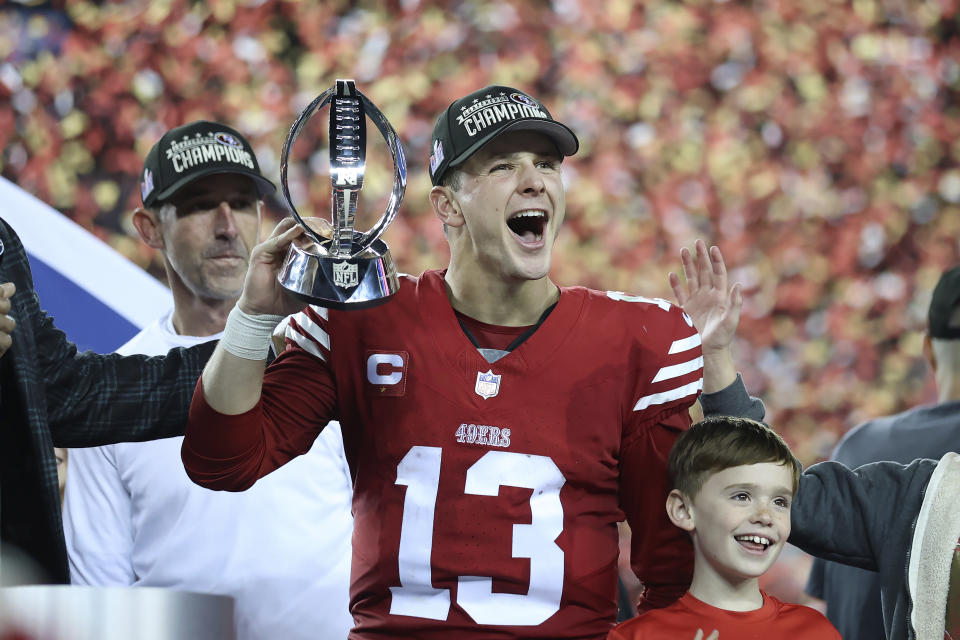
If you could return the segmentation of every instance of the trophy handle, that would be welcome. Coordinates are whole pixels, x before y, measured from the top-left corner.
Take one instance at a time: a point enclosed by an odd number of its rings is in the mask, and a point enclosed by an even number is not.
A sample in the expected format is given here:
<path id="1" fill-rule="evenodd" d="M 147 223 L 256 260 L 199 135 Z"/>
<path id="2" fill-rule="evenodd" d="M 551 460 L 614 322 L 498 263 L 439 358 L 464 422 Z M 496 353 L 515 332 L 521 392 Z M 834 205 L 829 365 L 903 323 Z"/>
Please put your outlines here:
<path id="1" fill-rule="evenodd" d="M 281 153 L 280 180 L 282 192 L 289 209 L 298 223 L 317 244 L 324 244 L 326 240 L 311 229 L 303 220 L 293 203 L 288 186 L 288 163 L 293 144 L 312 115 L 316 111 L 327 103 L 335 92 L 337 87 L 332 87 L 319 95 L 304 109 L 292 125 L 284 142 Z"/>
<path id="2" fill-rule="evenodd" d="M 336 211 L 333 219 L 335 234 L 332 249 L 347 259 L 354 259 L 373 245 L 396 217 L 404 195 L 407 179 L 407 170 L 404 152 L 397 133 L 382 112 L 361 92 L 355 88 L 353 81 L 338 80 L 336 85 L 317 96 L 301 113 L 288 132 L 281 153 L 280 182 L 284 198 L 295 219 L 319 246 L 329 242 L 306 225 L 293 203 L 289 190 L 287 174 L 290 154 L 295 141 L 312 115 L 337 96 L 338 88 L 344 90 L 342 83 L 359 99 L 359 121 L 354 124 L 362 127 L 364 114 L 371 119 L 385 140 L 392 157 L 394 168 L 393 188 L 384 214 L 372 228 L 363 233 L 353 231 L 352 223 L 356 208 L 356 192 L 362 184 L 365 149 L 360 146 L 359 162 L 355 161 L 348 166 L 359 168 L 357 187 L 348 193 L 339 193 L 334 176 L 334 207 L 347 207 L 350 231 L 336 224 Z M 330 130 L 332 147 L 337 144 L 334 123 L 337 104 L 332 107 Z M 355 140 L 344 140 L 343 142 L 360 142 L 360 137 L 365 137 L 365 132 L 351 129 L 346 135 L 359 138 Z M 331 163 L 331 175 L 336 170 L 335 163 Z M 349 115 L 353 111 L 343 110 L 344 114 Z"/>
<path id="3" fill-rule="evenodd" d="M 399 137 L 394 129 L 382 112 L 359 91 L 357 91 L 368 116 L 378 129 L 385 140 L 390 151 L 394 166 L 394 175 L 393 188 L 384 214 L 374 226 L 358 238 L 361 247 L 371 246 L 382 234 L 395 218 L 399 210 L 405 191 L 407 179 L 407 170 L 405 157 Z M 362 250 L 355 253 L 351 258 L 362 252 Z"/>

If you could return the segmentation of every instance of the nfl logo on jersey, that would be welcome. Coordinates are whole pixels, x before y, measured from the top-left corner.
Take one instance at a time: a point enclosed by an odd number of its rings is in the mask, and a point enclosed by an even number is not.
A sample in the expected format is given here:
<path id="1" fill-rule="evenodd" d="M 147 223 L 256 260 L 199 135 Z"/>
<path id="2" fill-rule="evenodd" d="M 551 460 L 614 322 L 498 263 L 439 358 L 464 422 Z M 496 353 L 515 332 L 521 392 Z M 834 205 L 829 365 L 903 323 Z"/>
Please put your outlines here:
<path id="1" fill-rule="evenodd" d="M 347 262 L 333 263 L 333 277 L 335 286 L 346 288 L 352 287 L 358 285 L 358 265 Z"/>
<path id="2" fill-rule="evenodd" d="M 476 393 L 485 399 L 488 399 L 497 395 L 499 391 L 501 375 L 493 374 L 491 369 L 484 373 L 478 371 L 475 389 Z"/>

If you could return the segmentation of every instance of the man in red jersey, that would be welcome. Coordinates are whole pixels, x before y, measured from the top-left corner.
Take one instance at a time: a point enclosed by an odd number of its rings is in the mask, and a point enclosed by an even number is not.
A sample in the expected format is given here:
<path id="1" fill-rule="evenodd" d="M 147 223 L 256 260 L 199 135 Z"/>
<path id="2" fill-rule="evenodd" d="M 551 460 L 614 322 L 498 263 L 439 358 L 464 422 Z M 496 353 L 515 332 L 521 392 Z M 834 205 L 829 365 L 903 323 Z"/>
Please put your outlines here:
<path id="1" fill-rule="evenodd" d="M 713 340 L 710 333 L 733 330 L 739 310 L 739 289 L 727 291 L 721 256 L 698 244 L 699 288 L 694 280 L 683 303 L 704 320 L 704 347 L 690 317 L 668 301 L 556 285 L 548 278 L 552 249 L 566 210 L 560 162 L 579 148 L 576 136 L 533 98 L 515 89 L 494 85 L 455 101 L 437 120 L 432 143 L 430 201 L 447 234 L 452 256 L 447 270 L 402 277 L 399 292 L 383 306 L 355 311 L 304 308 L 288 323 L 286 351 L 263 373 L 270 332 L 283 315 L 301 308 L 277 284 L 277 271 L 288 246 L 302 231 L 285 220 L 254 252 L 244 291 L 197 389 L 183 448 L 184 464 L 193 481 L 213 489 L 240 490 L 306 450 L 329 419 L 339 419 L 355 485 L 351 609 L 356 625 L 349 638 L 604 638 L 616 620 L 617 522 L 626 518 L 632 527 L 632 566 L 646 586 L 644 607 L 663 606 L 678 598 L 689 584 L 693 560 L 689 541 L 668 521 L 662 505 L 669 488 L 665 463 L 673 441 L 690 423 L 688 410 L 703 386 L 704 357 L 725 373 L 716 379 L 735 379 L 725 337 Z"/>

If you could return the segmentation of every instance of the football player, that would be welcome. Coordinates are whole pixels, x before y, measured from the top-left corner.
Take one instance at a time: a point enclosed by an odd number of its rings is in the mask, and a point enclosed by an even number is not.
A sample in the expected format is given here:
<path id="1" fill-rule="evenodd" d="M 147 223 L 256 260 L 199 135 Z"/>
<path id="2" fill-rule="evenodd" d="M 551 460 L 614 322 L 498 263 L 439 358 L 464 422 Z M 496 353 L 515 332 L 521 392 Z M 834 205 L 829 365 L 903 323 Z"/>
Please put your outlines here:
<path id="1" fill-rule="evenodd" d="M 354 312 L 301 307 L 277 285 L 277 272 L 289 245 L 303 230 L 286 220 L 253 253 L 244 291 L 195 395 L 182 455 L 191 479 L 213 489 L 242 490 L 308 448 L 329 419 L 339 419 L 355 486 L 351 610 L 356 624 L 349 638 L 604 638 L 616 620 L 617 523 L 625 518 L 632 528 L 632 566 L 646 586 L 643 607 L 666 605 L 682 595 L 690 581 L 692 558 L 689 540 L 665 518 L 666 458 L 677 435 L 691 424 L 688 410 L 703 386 L 703 358 L 716 357 L 682 309 L 664 300 L 555 284 L 548 276 L 553 246 L 566 212 L 561 162 L 578 150 L 578 138 L 533 97 L 510 87 L 490 86 L 453 102 L 436 122 L 432 141 L 430 202 L 445 231 L 452 253 L 447 269 L 402 277 L 398 294 L 381 306 Z M 692 280 L 685 301 L 716 329 L 739 312 L 739 290 L 727 289 L 722 257 L 698 244 L 699 286 Z M 287 330 L 288 349 L 263 373 L 271 330 L 284 314 L 297 312 Z"/>

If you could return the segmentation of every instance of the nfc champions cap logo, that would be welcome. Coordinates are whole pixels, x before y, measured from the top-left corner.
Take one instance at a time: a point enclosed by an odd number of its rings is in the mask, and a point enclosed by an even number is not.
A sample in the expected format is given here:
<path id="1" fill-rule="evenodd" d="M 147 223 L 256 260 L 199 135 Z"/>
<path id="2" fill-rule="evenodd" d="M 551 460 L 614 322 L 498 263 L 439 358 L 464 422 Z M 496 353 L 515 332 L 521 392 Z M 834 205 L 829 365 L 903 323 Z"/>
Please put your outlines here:
<path id="1" fill-rule="evenodd" d="M 430 170 L 431 174 L 435 174 L 438 166 L 444 161 L 444 152 L 442 142 L 438 139 L 434 141 L 433 150 L 430 157 Z"/>
<path id="2" fill-rule="evenodd" d="M 488 399 L 498 395 L 500 386 L 501 375 L 493 374 L 491 369 L 486 372 L 478 372 L 475 387 L 475 392 L 483 398 Z"/>
<path id="3" fill-rule="evenodd" d="M 513 120 L 525 118 L 532 118 L 551 119 L 536 101 L 524 94 L 516 92 L 509 95 L 502 92 L 498 95 L 487 94 L 483 100 L 475 99 L 473 105 L 461 105 L 461 113 L 457 118 L 457 123 L 462 125 L 468 136 L 474 137 L 488 127 L 506 120 Z"/>
<path id="4" fill-rule="evenodd" d="M 218 132 L 214 136 L 216 140 L 222 144 L 242 149 L 243 147 L 242 143 L 234 136 L 232 134 L 225 132 Z"/>
<path id="5" fill-rule="evenodd" d="M 531 107 L 539 109 L 540 105 L 536 101 L 530 97 L 524 94 L 518 93 L 513 93 L 508 97 L 515 102 Z"/>
<path id="6" fill-rule="evenodd" d="M 150 169 L 144 168 L 143 178 L 141 184 L 141 197 L 144 202 L 154 189 L 153 175 Z"/>
<path id="7" fill-rule="evenodd" d="M 165 156 L 172 164 L 174 171 L 178 174 L 195 167 L 200 167 L 208 163 L 233 163 L 255 171 L 255 164 L 251 153 L 246 150 L 242 142 L 235 136 L 227 132 L 211 132 L 204 134 L 197 132 L 193 137 L 185 136 L 180 140 L 171 141 L 170 145 L 165 152 Z"/>

